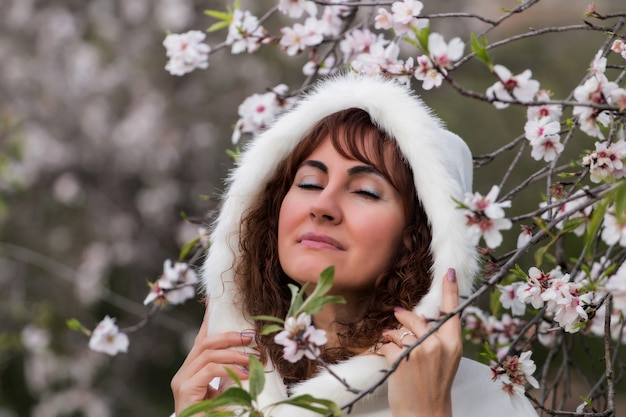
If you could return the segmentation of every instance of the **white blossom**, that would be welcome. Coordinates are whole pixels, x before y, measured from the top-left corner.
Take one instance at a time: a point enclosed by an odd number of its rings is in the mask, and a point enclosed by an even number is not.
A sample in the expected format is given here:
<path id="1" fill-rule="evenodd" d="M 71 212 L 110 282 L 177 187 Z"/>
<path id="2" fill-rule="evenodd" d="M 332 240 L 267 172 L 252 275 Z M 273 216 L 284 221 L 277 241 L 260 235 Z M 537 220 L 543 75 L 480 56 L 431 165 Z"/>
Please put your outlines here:
<path id="1" fill-rule="evenodd" d="M 111 318 L 107 315 L 97 326 L 92 333 L 89 342 L 89 348 L 95 351 L 104 353 L 113 356 L 120 352 L 127 352 L 129 344 L 128 336 L 124 333 L 119 331 L 118 327 L 115 323 L 115 319 Z"/>
<path id="2" fill-rule="evenodd" d="M 590 181 L 598 183 L 609 178 L 621 178 L 626 175 L 625 166 L 623 159 L 626 158 L 626 141 L 622 139 L 609 145 L 604 142 L 596 142 L 595 147 L 595 151 L 583 157 L 582 164 L 590 167 Z"/>
<path id="3" fill-rule="evenodd" d="M 539 82 L 535 80 L 531 79 L 532 73 L 530 70 L 526 70 L 520 74 L 513 76 L 509 69 L 501 65 L 494 65 L 494 72 L 499 80 L 487 89 L 486 94 L 493 102 L 494 106 L 500 110 L 509 106 L 508 101 L 516 100 L 524 103 L 530 102 L 539 90 Z"/>
<path id="4" fill-rule="evenodd" d="M 580 103 L 585 104 L 606 104 L 606 97 L 611 97 L 612 91 L 618 88 L 617 84 L 613 82 L 609 82 L 604 74 L 596 74 L 586 80 L 584 84 L 577 87 L 574 91 L 574 99 Z M 580 128 L 586 133 L 591 136 L 603 139 L 604 136 L 600 129 L 599 125 L 606 126 L 610 123 L 610 117 L 608 111 L 601 111 L 597 109 L 585 106 L 576 106 L 573 110 L 573 115 L 577 117 Z"/>
<path id="5" fill-rule="evenodd" d="M 607 211 L 604 216 L 603 230 L 601 234 L 602 240 L 608 245 L 613 245 L 618 244 L 623 247 L 626 247 L 626 215 L 622 214 L 621 222 L 615 214 L 614 207 L 610 207 Z"/>
<path id="6" fill-rule="evenodd" d="M 612 294 L 613 298 L 613 307 L 614 309 L 622 312 L 626 317 L 626 262 L 624 262 L 615 273 L 609 277 L 606 285 L 605 286 L 606 291 Z"/>
<path id="7" fill-rule="evenodd" d="M 459 60 L 462 56 L 464 49 L 464 44 L 459 37 L 454 38 L 448 43 L 446 43 L 442 35 L 438 33 L 430 33 L 428 40 L 428 45 L 429 55 L 433 63 L 440 68 L 451 69 L 453 62 Z"/>
<path id="8" fill-rule="evenodd" d="M 226 44 L 231 46 L 231 53 L 235 54 L 239 54 L 243 52 L 252 53 L 256 51 L 260 46 L 262 41 L 266 36 L 266 31 L 260 24 L 259 20 L 248 11 L 243 11 L 237 8 L 233 13 L 233 18 L 228 28 L 228 35 L 226 40 Z"/>
<path id="9" fill-rule="evenodd" d="M 552 121 L 559 121 L 562 114 L 562 105 L 556 105 L 544 104 L 542 105 L 536 105 L 528 106 L 527 111 L 527 117 L 528 121 L 533 120 L 547 118 Z M 546 90 L 539 90 L 534 98 L 538 102 L 548 102 L 551 98 L 551 93 Z"/>
<path id="10" fill-rule="evenodd" d="M 167 259 L 164 263 L 163 273 L 159 279 L 151 286 L 151 290 L 144 302 L 145 305 L 155 301 L 162 303 L 181 304 L 195 296 L 195 286 L 199 281 L 197 275 L 188 264 L 181 262 L 176 262 L 173 266 L 171 260 Z"/>
<path id="11" fill-rule="evenodd" d="M 318 20 L 314 17 L 310 17 L 306 19 L 304 24 L 297 23 L 292 27 L 283 27 L 281 30 L 282 36 L 280 40 L 280 45 L 286 52 L 288 56 L 293 56 L 302 51 L 308 46 L 314 46 L 319 44 L 323 41 L 324 23 Z"/>
<path id="12" fill-rule="evenodd" d="M 162 43 L 166 49 L 166 54 L 169 60 L 164 68 L 173 75 L 181 76 L 198 68 L 205 69 L 208 67 L 208 55 L 210 51 L 209 45 L 202 43 L 206 36 L 203 32 L 194 30 L 181 34 L 169 34 Z"/>
<path id="13" fill-rule="evenodd" d="M 521 227 L 521 231 L 518 237 L 516 245 L 516 248 L 519 249 L 525 246 L 529 243 L 532 238 L 532 228 L 527 226 L 522 225 Z"/>
<path id="14" fill-rule="evenodd" d="M 526 304 L 517 296 L 517 292 L 520 287 L 524 285 L 522 282 L 515 282 L 508 285 L 503 285 L 497 286 L 501 293 L 499 300 L 501 303 L 503 308 L 510 309 L 512 314 L 515 316 L 523 316 L 526 310 Z"/>
<path id="15" fill-rule="evenodd" d="M 319 347 L 327 343 L 326 331 L 320 329 L 316 329 L 311 323 L 311 316 L 302 312 L 298 317 L 288 317 L 285 322 L 284 326 L 284 330 L 277 334 L 274 339 L 276 343 L 284 346 L 283 353 L 283 357 L 290 362 L 295 363 L 305 356 L 310 359 L 316 359 L 319 355 L 320 351 Z"/>
<path id="16" fill-rule="evenodd" d="M 425 90 L 429 90 L 435 87 L 440 87 L 442 83 L 443 79 L 443 75 L 434 67 L 432 62 L 430 58 L 426 55 L 422 55 L 417 58 L 417 64 L 413 70 L 413 74 L 416 79 L 422 81 L 422 88 Z"/>
<path id="17" fill-rule="evenodd" d="M 463 202 L 467 208 L 465 213 L 471 237 L 476 244 L 482 236 L 489 248 L 495 248 L 501 245 L 503 238 L 499 230 L 506 230 L 511 228 L 512 224 L 510 220 L 504 218 L 504 208 L 511 205 L 511 201 L 496 202 L 499 191 L 499 187 L 494 185 L 486 196 L 483 196 L 477 192 L 473 194 L 467 193 Z"/>
<path id="18" fill-rule="evenodd" d="M 611 51 L 618 53 L 625 59 L 626 59 L 626 44 L 623 40 L 619 39 L 616 39 L 613 43 L 611 47 Z"/>
<path id="19" fill-rule="evenodd" d="M 316 4 L 312 1 L 308 0 L 279 0 L 278 5 L 278 10 L 292 18 L 300 18 L 304 12 L 311 16 L 315 16 L 317 13 L 317 8 Z"/>

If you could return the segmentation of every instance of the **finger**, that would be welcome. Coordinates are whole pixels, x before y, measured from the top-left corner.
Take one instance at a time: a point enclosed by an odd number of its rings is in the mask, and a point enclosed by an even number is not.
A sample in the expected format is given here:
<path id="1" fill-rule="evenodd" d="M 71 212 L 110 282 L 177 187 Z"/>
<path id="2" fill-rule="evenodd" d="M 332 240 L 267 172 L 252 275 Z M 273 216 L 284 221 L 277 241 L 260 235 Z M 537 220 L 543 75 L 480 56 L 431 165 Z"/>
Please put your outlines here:
<path id="1" fill-rule="evenodd" d="M 193 360 L 187 364 L 184 370 L 185 375 L 190 376 L 196 374 L 202 369 L 214 364 L 230 366 L 238 366 L 247 367 L 249 364 L 249 356 L 241 352 L 226 350 L 206 350 L 199 355 Z"/>
<path id="2" fill-rule="evenodd" d="M 443 283 L 442 306 L 442 311 L 444 314 L 452 311 L 458 306 L 459 302 L 459 293 L 458 284 L 456 276 L 456 272 L 454 268 L 450 268 L 444 277 Z"/>

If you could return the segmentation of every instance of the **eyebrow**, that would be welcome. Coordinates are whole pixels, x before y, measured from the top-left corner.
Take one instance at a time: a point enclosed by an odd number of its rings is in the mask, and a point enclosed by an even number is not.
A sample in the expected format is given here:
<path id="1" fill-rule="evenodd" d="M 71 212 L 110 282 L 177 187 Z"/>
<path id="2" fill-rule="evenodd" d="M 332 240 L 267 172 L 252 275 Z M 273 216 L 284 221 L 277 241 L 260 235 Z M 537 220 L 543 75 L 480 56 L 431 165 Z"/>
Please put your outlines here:
<path id="1" fill-rule="evenodd" d="M 348 175 L 351 176 L 362 174 L 373 174 L 385 178 L 383 174 L 373 167 L 368 165 L 358 165 L 352 167 L 348 169 Z M 316 160 L 305 160 L 300 166 L 309 166 L 318 169 L 327 175 L 328 172 L 328 168 L 323 162 Z"/>

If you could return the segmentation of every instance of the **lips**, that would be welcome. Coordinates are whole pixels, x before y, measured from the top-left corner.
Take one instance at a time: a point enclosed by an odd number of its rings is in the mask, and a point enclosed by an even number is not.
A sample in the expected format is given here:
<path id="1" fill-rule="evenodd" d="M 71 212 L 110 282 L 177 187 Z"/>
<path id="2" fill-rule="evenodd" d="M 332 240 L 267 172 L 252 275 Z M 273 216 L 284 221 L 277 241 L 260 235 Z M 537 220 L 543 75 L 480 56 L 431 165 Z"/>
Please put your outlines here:
<path id="1" fill-rule="evenodd" d="M 298 240 L 298 243 L 308 247 L 321 249 L 345 250 L 341 244 L 336 240 L 326 235 L 314 233 L 304 233 Z"/>

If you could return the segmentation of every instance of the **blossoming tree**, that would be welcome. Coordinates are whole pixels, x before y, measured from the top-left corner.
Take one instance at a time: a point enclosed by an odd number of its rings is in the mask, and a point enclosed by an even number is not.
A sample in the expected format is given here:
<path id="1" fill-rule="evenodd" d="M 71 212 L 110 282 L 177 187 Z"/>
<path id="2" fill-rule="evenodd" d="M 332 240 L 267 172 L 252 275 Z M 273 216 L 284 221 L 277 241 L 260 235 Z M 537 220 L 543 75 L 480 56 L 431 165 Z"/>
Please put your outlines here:
<path id="1" fill-rule="evenodd" d="M 473 157 L 478 176 L 488 177 L 477 183 L 477 191 L 457 202 L 481 251 L 483 266 L 476 292 L 459 306 L 468 348 L 492 367 L 494 379 L 500 381 L 505 392 L 525 392 L 542 415 L 618 416 L 617 389 L 625 365 L 618 352 L 626 340 L 624 328 L 626 309 L 626 135 L 625 130 L 626 12 L 609 13 L 590 5 L 573 25 L 555 26 L 536 21 L 528 31 L 512 23 L 547 2 L 538 0 L 506 3 L 507 10 L 438 13 L 430 11 L 434 4 L 424 1 L 279 0 L 264 2 L 237 0 L 210 6 L 200 24 L 165 36 L 165 70 L 175 77 L 201 76 L 211 79 L 226 54 L 242 59 L 258 59 L 261 51 L 301 63 L 298 74 L 285 74 L 278 85 L 261 85 L 241 102 L 232 118 L 232 157 L 237 155 L 237 145 L 267 127 L 280 112 L 290 108 L 317 78 L 340 71 L 354 71 L 371 75 L 383 74 L 411 87 L 434 102 L 441 95 L 450 105 L 481 106 L 484 123 L 493 123 L 521 110 L 525 119 L 509 126 L 510 137 L 499 136 L 472 145 L 485 151 Z M 165 261 L 162 275 L 145 290 L 146 320 L 136 326 L 124 327 L 107 315 L 92 331 L 73 321 L 72 326 L 89 334 L 89 348 L 111 355 L 131 350 L 138 331 L 166 305 L 182 303 L 196 296 L 193 289 L 198 279 L 193 267 L 206 247 L 205 231 L 183 248 L 178 262 Z M 505 60 L 499 52 L 531 39 L 543 40 L 582 32 L 596 44 L 582 67 L 550 72 L 534 61 L 535 51 L 519 59 Z M 326 337 L 311 326 L 309 311 L 278 319 L 276 341 L 284 345 L 286 360 L 315 356 Z M 46 334 L 28 326 L 22 334 L 24 347 L 36 353 L 49 344 Z M 59 183 L 60 195 L 73 196 L 71 177 Z M 107 415 L 101 402 L 93 400 L 90 415 Z M 557 81 L 570 73 L 581 77 L 563 88 Z M 584 382 L 568 381 L 577 372 L 585 375 Z M 471 136 L 460 123 L 456 131 L 463 137 Z M 580 345 L 592 366 L 580 360 Z M 338 411 L 325 403 L 326 411 Z"/>

